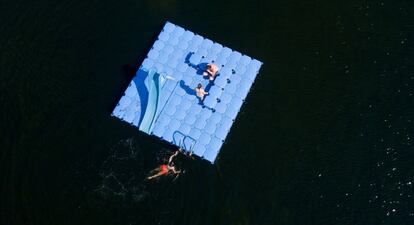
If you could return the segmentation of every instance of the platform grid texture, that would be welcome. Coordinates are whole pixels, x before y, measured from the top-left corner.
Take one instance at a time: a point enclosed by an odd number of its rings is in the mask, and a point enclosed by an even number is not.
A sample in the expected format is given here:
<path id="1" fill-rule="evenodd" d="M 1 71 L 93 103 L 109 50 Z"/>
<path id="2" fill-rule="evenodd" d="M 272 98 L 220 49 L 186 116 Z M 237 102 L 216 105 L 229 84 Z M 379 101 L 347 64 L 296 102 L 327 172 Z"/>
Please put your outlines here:
<path id="1" fill-rule="evenodd" d="M 160 98 L 156 114 L 150 134 L 166 141 L 213 163 L 216 158 L 245 99 L 260 69 L 262 62 L 240 53 L 169 22 L 166 23 L 162 30 L 124 94 L 111 114 L 139 128 L 140 123 L 145 113 L 148 99 L 148 73 L 151 69 L 174 78 L 174 80 L 168 79 L 161 87 L 159 97 Z M 209 85 L 209 81 L 202 75 L 202 68 L 208 63 L 215 63 L 219 68 L 219 73 L 215 80 L 213 85 Z M 205 87 L 209 87 L 208 93 L 204 101 L 204 106 L 199 103 L 194 90 L 199 82 Z"/>

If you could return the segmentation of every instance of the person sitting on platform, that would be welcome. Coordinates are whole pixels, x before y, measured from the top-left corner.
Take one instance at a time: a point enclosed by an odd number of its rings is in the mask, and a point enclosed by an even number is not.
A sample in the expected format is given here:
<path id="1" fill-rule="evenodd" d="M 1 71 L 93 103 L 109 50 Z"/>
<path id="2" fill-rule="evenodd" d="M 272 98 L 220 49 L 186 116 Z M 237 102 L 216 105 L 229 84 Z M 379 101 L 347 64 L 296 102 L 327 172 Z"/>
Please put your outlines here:
<path id="1" fill-rule="evenodd" d="M 202 86 L 200 82 L 195 89 L 196 93 L 196 96 L 199 97 L 201 102 L 204 100 L 206 94 L 207 96 L 208 92 L 205 91 Z"/>
<path id="2" fill-rule="evenodd" d="M 170 156 L 167 164 L 163 164 L 161 165 L 157 168 L 150 172 L 153 173 L 157 173 L 153 175 L 146 178 L 149 180 L 160 176 L 170 174 L 168 173 L 172 172 L 175 174 L 177 174 L 181 172 L 181 171 L 175 169 L 174 163 L 173 162 L 173 158 L 179 153 L 178 149 L 174 154 Z"/>
<path id="3" fill-rule="evenodd" d="M 203 72 L 203 76 L 208 76 L 208 79 L 211 81 L 213 81 L 215 78 L 217 74 L 219 69 L 218 70 L 218 66 L 212 63 L 210 63 L 206 65 L 206 70 L 207 71 Z"/>

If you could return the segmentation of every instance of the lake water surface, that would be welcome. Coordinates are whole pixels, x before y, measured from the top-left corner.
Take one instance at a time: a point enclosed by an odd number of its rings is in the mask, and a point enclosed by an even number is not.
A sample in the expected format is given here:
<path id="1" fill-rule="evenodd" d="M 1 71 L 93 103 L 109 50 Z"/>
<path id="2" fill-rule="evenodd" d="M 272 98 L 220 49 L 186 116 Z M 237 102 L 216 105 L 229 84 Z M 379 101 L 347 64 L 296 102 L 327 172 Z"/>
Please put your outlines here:
<path id="1" fill-rule="evenodd" d="M 318 225 L 323 224 L 366 225 L 389 224 L 414 225 L 414 73 L 414 4 L 410 1 L 290 1 L 268 0 L 246 1 L 184 1 L 172 0 L 122 1 L 17 1 L 0 2 L 0 125 L 2 145 L 0 153 L 0 224 L 9 225 L 42 224 L 170 224 L 249 224 Z M 111 116 L 111 112 L 167 20 L 265 62 L 226 140 L 214 165 L 180 156 L 177 163 L 186 172 L 175 178 L 162 178 L 152 182 L 143 181 L 149 171 L 156 167 L 174 148 Z"/>

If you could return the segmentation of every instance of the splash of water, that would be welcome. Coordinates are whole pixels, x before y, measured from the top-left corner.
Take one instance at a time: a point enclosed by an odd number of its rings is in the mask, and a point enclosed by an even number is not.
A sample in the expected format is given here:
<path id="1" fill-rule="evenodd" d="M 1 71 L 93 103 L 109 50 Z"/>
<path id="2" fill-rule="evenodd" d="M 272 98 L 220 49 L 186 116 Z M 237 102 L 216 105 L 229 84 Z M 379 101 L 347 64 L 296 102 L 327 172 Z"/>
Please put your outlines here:
<path id="1" fill-rule="evenodd" d="M 144 165 L 142 152 L 138 147 L 133 138 L 121 140 L 113 146 L 111 148 L 110 154 L 106 160 L 102 164 L 99 174 L 102 179 L 101 183 L 95 190 L 98 194 L 107 199 L 111 199 L 115 198 L 123 200 L 134 201 L 139 202 L 144 200 L 148 195 L 143 179 L 145 176 L 143 166 Z"/>

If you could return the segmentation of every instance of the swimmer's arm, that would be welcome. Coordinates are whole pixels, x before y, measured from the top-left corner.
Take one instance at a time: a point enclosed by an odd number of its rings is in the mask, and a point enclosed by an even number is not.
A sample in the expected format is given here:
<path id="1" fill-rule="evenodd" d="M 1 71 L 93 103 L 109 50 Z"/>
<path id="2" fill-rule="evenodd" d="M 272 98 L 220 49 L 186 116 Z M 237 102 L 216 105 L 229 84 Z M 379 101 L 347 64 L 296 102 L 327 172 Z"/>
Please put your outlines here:
<path id="1" fill-rule="evenodd" d="M 176 174 L 180 173 L 182 171 L 178 170 L 179 171 L 175 170 L 175 168 L 172 168 L 173 173 Z"/>
<path id="2" fill-rule="evenodd" d="M 175 156 L 180 152 L 178 151 L 177 151 L 172 155 L 171 155 L 168 161 L 168 163 L 172 163 L 171 162 Z"/>
<path id="3" fill-rule="evenodd" d="M 149 180 L 157 177 L 161 175 L 159 172 L 158 174 L 156 174 L 147 178 Z"/>

